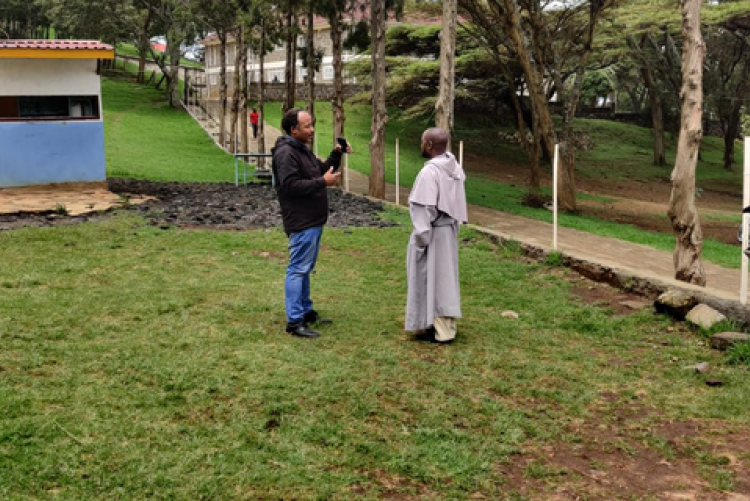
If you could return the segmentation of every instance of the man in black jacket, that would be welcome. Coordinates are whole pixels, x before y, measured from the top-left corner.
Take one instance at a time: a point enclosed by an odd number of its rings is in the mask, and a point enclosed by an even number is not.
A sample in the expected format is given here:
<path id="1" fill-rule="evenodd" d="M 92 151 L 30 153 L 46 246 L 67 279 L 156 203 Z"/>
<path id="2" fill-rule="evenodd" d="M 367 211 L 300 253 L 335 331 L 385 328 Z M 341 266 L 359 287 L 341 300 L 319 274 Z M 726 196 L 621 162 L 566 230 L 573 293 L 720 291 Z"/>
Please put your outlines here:
<path id="1" fill-rule="evenodd" d="M 314 129 L 312 117 L 306 112 L 295 108 L 286 112 L 282 119 L 282 128 L 286 135 L 279 138 L 272 150 L 273 157 L 272 166 L 276 189 L 281 209 L 284 229 L 289 239 L 289 261 L 285 282 L 285 301 L 287 321 L 286 331 L 293 335 L 309 338 L 319 337 L 319 333 L 308 327 L 313 323 L 330 323 L 330 320 L 321 319 L 314 309 L 310 294 L 310 275 L 316 264 L 323 227 L 328 217 L 327 187 L 336 184 L 341 172 L 337 171 L 341 161 L 341 146 L 337 145 L 325 162 L 321 162 L 310 150 Z"/>

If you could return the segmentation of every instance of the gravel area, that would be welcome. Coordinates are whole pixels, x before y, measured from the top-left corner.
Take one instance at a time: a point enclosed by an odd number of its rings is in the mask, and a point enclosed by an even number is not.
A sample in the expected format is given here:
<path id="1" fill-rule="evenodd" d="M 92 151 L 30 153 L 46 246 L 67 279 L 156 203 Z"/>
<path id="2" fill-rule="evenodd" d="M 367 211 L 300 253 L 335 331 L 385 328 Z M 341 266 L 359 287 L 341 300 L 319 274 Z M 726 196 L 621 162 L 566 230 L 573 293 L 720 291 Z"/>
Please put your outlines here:
<path id="1" fill-rule="evenodd" d="M 196 183 L 158 182 L 117 178 L 109 180 L 109 190 L 125 197 L 132 195 L 146 195 L 156 199 L 140 204 L 135 204 L 103 213 L 93 213 L 74 217 L 56 213 L 32 214 L 23 213 L 6 215 L 0 215 L 0 230 L 7 230 L 26 226 L 51 226 L 63 224 L 73 224 L 106 218 L 119 211 L 137 211 L 152 225 L 161 227 L 176 226 L 186 228 L 206 228 L 222 230 L 249 230 L 263 228 L 281 227 L 280 210 L 274 189 L 268 184 L 252 184 L 236 186 L 230 183 Z M 377 213 L 384 209 L 383 204 L 336 189 L 329 189 L 329 199 L 330 213 L 328 227 L 384 227 L 394 225 L 378 218 Z"/>

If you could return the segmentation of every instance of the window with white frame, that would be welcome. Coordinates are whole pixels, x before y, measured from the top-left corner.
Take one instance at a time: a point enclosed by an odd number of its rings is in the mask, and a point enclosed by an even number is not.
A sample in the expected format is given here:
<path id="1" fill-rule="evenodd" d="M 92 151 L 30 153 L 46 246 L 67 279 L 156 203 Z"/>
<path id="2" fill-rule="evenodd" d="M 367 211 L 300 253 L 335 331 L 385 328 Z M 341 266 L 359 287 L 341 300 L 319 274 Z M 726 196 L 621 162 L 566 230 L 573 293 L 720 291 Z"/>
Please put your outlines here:
<path id="1" fill-rule="evenodd" d="M 269 81 L 273 83 L 283 83 L 284 81 L 284 70 L 272 70 L 274 71 L 269 71 Z"/>
<path id="2" fill-rule="evenodd" d="M 218 75 L 216 74 L 210 74 L 210 84 L 213 85 L 217 85 L 218 83 Z"/>
<path id="3" fill-rule="evenodd" d="M 333 66 L 329 65 L 327 65 L 323 67 L 323 76 L 324 80 L 333 80 L 334 76 L 334 70 Z"/>

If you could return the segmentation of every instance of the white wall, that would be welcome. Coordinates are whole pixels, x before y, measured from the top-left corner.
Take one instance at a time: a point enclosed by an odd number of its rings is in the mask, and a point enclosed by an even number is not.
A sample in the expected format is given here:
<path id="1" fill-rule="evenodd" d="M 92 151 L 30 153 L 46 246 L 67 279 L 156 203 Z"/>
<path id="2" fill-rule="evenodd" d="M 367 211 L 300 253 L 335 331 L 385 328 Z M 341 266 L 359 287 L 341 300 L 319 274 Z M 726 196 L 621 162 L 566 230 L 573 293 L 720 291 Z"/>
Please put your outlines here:
<path id="1" fill-rule="evenodd" d="M 97 60 L 93 59 L 0 59 L 0 95 L 9 96 L 79 95 L 100 95 L 100 77 L 96 74 Z"/>

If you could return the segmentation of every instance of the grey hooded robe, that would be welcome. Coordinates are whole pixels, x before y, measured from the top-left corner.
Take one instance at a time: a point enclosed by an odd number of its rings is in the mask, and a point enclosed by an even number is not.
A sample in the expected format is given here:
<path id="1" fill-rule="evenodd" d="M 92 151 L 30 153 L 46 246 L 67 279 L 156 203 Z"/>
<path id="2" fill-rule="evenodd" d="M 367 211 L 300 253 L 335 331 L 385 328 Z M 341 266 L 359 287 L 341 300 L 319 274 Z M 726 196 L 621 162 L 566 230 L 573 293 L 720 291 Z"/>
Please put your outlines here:
<path id="1" fill-rule="evenodd" d="M 412 189 L 409 200 L 413 230 L 408 244 L 406 264 L 408 289 L 405 322 L 405 331 L 418 331 L 433 325 L 435 317 L 461 318 L 458 260 L 458 236 L 459 224 L 468 222 L 464 187 L 465 175 L 461 166 L 452 154 L 446 153 L 429 160 L 419 173 Z"/>

